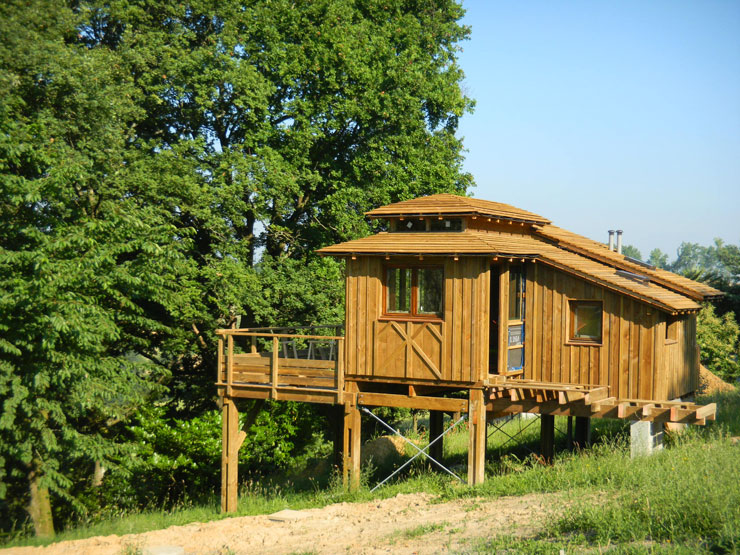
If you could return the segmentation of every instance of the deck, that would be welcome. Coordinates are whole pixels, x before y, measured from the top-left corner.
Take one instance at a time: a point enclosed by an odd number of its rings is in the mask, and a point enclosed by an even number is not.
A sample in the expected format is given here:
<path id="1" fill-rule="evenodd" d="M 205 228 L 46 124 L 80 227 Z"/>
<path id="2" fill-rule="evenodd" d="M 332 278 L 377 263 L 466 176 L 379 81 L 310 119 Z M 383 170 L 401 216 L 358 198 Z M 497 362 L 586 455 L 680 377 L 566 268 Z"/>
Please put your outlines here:
<path id="1" fill-rule="evenodd" d="M 229 329 L 219 330 L 217 387 L 220 395 L 235 398 L 262 399 L 316 403 L 341 404 L 344 398 L 344 336 L 330 335 L 270 333 L 274 328 L 267 332 L 260 329 Z"/>
<path id="2" fill-rule="evenodd" d="M 348 395 L 353 405 L 399 407 L 452 412 L 468 412 L 468 399 L 446 397 L 442 390 L 436 395 L 425 395 L 417 388 L 408 386 L 408 394 L 388 393 L 359 389 L 354 382 L 348 387 L 345 381 L 344 336 L 335 335 L 279 333 L 289 328 L 263 328 L 259 329 L 219 329 L 218 373 L 216 385 L 220 395 L 229 398 L 262 399 L 343 405 Z M 609 387 L 566 383 L 553 383 L 496 375 L 483 387 L 487 415 L 491 418 L 520 413 L 528 413 L 696 424 L 700 425 L 715 418 L 716 405 L 701 406 L 690 402 L 631 399 L 619 399 L 609 396 Z M 318 326 L 304 329 L 313 331 L 341 326 Z"/>

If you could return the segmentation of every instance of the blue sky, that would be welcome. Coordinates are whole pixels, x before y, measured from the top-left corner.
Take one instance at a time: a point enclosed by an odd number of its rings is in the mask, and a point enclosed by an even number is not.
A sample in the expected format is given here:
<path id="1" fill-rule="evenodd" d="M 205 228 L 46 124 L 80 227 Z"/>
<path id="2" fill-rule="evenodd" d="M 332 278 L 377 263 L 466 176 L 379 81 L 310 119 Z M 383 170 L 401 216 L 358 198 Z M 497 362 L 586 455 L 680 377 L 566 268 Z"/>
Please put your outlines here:
<path id="1" fill-rule="evenodd" d="M 463 23 L 472 27 L 471 40 L 462 43 L 459 61 L 466 75 L 463 85 L 466 94 L 477 101 L 475 112 L 462 118 L 459 134 L 467 148 L 465 169 L 473 174 L 478 186 L 471 191 L 475 197 L 508 203 L 547 217 L 557 225 L 600 241 L 606 241 L 608 229 L 624 229 L 624 243 L 636 245 L 646 257 L 657 246 L 673 259 L 682 240 L 708 245 L 717 237 L 734 244 L 740 243 L 740 1 L 510 1 L 464 0 L 466 14 Z"/>

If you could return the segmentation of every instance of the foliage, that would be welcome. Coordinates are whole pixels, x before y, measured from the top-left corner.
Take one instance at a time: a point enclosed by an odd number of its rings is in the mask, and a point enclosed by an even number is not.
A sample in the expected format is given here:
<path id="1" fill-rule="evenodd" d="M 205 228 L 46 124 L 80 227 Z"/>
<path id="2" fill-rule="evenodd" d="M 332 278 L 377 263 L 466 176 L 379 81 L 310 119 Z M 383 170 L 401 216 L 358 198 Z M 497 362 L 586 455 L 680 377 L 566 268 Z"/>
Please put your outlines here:
<path id="1" fill-rule="evenodd" d="M 160 485 L 203 455 L 196 447 L 183 446 L 185 460 L 165 453 L 148 457 L 134 451 L 126 421 L 154 399 L 165 408 L 147 416 L 162 422 L 138 422 L 142 429 L 157 429 L 165 442 L 171 428 L 187 436 L 196 432 L 177 427 L 191 418 L 200 427 L 213 405 L 214 329 L 230 325 L 241 314 L 243 326 L 299 324 L 341 320 L 342 265 L 316 257 L 312 250 L 329 243 L 366 234 L 370 229 L 361 212 L 381 204 L 437 191 L 464 192 L 472 181 L 462 170 L 461 141 L 455 137 L 458 119 L 473 106 L 461 91 L 456 52 L 469 31 L 458 23 L 463 11 L 456 2 L 375 1 L 259 2 L 160 2 L 31 0 L 5 2 L 0 9 L 0 175 L 0 332 L 0 458 L 0 496 L 51 487 L 60 515 L 84 509 L 73 493 L 83 491 L 94 461 L 103 462 L 115 476 L 116 461 L 141 460 L 151 474 L 145 479 Z M 293 414 L 297 433 L 308 412 Z M 286 445 L 270 456 L 295 452 Z M 27 492 L 14 505 L 24 506 Z"/>
<path id="2" fill-rule="evenodd" d="M 733 382 L 740 378 L 740 328 L 737 323 L 732 312 L 728 312 L 721 316 L 716 315 L 713 305 L 705 304 L 702 308 L 697 318 L 697 339 L 700 349 L 702 363 L 711 371 L 726 381 Z"/>
<path id="3" fill-rule="evenodd" d="M 626 244 L 628 245 L 623 245 L 622 252 L 623 255 L 637 260 L 642 260 L 642 255 L 639 249 L 632 245 Z"/>
<path id="4" fill-rule="evenodd" d="M 173 328 L 189 300 L 189 275 L 183 254 L 188 237 L 173 241 L 176 230 L 159 207 L 144 204 L 136 193 L 152 177 L 139 149 L 133 148 L 130 140 L 139 109 L 132 101 L 133 81 L 106 49 L 87 49 L 75 44 L 77 13 L 52 2 L 6 3 L 0 10 L 0 34 L 7 38 L 0 48 L 0 80 L 4 92 L 0 97 L 0 312 L 0 395 L 3 401 L 0 417 L 0 481 L 28 478 L 36 509 L 31 509 L 38 532 L 52 532 L 46 490 L 73 502 L 66 493 L 71 484 L 70 469 L 87 461 L 110 459 L 121 454 L 121 446 L 111 439 L 111 428 L 160 391 L 169 371 L 158 355 L 169 351 L 177 334 Z"/>

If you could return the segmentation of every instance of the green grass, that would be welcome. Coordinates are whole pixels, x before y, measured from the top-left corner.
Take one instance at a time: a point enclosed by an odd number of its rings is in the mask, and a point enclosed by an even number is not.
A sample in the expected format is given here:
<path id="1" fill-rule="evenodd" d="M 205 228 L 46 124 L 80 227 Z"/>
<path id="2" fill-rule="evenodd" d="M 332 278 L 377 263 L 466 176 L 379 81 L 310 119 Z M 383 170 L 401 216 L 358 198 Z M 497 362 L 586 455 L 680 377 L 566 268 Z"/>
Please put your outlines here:
<path id="1" fill-rule="evenodd" d="M 666 449 L 650 457 L 630 459 L 625 423 L 595 420 L 593 436 L 598 441 L 592 448 L 579 452 L 560 451 L 551 466 L 542 465 L 521 445 L 508 453 L 502 434 L 489 436 L 489 458 L 485 484 L 471 489 L 445 474 L 431 471 L 428 463 L 412 464 L 405 476 L 371 494 L 368 486 L 383 478 L 388 470 L 369 466 L 363 469 L 364 486 L 358 492 L 346 493 L 335 475 L 325 487 L 316 484 L 300 491 L 289 483 L 248 480 L 242 483 L 237 516 L 267 514 L 286 508 L 299 509 L 319 507 L 338 502 L 358 502 L 392 497 L 398 494 L 423 491 L 437 495 L 436 502 L 474 496 L 487 498 L 543 492 L 562 492 L 567 504 L 562 508 L 555 507 L 546 520 L 546 532 L 535 538 L 490 537 L 471 544 L 471 552 L 522 552 L 541 553 L 608 548 L 613 553 L 679 553 L 740 551 L 740 445 L 731 441 L 731 436 L 740 436 L 740 394 L 731 392 L 703 402 L 717 401 L 720 408 L 717 421 L 704 427 L 691 427 L 684 435 L 668 438 Z M 216 497 L 209 504 L 128 515 L 57 534 L 55 542 L 99 535 L 140 533 L 169 526 L 223 519 Z M 464 474 L 467 445 L 467 430 L 461 430 L 446 436 L 444 463 Z M 536 423 L 524 432 L 522 444 L 536 451 L 539 429 Z M 42 545 L 51 542 L 25 538 L 3 546 Z M 437 530 L 424 526 L 407 531 L 409 539 Z M 505 428 L 510 435 L 528 422 L 511 421 Z M 564 437 L 561 433 L 556 440 L 564 447 Z M 564 421 L 557 421 L 555 426 L 564 430 Z"/>

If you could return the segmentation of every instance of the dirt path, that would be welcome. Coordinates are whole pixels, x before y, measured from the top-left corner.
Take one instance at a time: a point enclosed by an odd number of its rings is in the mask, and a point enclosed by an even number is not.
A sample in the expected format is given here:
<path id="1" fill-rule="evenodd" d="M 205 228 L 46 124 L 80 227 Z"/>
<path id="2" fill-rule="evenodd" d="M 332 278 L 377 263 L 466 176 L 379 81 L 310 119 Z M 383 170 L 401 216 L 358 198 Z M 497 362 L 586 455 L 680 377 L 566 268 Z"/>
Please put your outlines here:
<path id="1" fill-rule="evenodd" d="M 533 494 L 524 496 L 493 499 L 466 499 L 434 504 L 434 497 L 426 494 L 407 494 L 384 500 L 362 503 L 343 503 L 288 514 L 283 521 L 273 520 L 270 515 L 231 518 L 207 523 L 197 523 L 138 534 L 122 536 L 101 536 L 80 540 L 62 542 L 45 547 L 25 547 L 0 550 L 1 555 L 121 555 L 127 553 L 160 554 L 182 552 L 189 554 L 274 554 L 297 553 L 423 554 L 475 549 L 475 540 L 500 535 L 530 536 L 541 530 L 543 517 L 548 507 L 556 505 L 557 494 Z M 167 546 L 180 549 L 166 550 Z"/>

